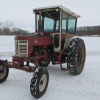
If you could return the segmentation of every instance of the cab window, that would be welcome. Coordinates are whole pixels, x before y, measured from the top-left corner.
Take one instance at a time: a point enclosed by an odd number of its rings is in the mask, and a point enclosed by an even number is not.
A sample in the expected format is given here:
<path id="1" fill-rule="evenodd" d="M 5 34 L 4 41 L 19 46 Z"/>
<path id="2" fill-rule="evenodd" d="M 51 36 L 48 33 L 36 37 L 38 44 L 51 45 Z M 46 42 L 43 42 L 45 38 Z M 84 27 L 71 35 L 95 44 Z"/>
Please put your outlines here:
<path id="1" fill-rule="evenodd" d="M 70 33 L 74 34 L 76 29 L 76 18 L 70 15 L 69 14 L 68 25 L 68 33 Z"/>

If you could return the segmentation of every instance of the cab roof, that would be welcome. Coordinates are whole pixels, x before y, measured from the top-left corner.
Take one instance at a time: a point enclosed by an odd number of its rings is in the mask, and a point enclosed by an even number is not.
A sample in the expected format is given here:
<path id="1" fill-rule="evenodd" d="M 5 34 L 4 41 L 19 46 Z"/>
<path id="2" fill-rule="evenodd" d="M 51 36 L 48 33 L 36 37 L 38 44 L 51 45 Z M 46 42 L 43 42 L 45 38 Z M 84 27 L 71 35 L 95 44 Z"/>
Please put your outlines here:
<path id="1" fill-rule="evenodd" d="M 81 16 L 77 14 L 66 8 L 61 5 L 57 5 L 53 6 L 41 7 L 33 9 L 33 11 L 43 10 L 48 9 L 57 9 L 57 8 L 61 9 L 67 13 L 68 13 L 73 16 L 79 18 L 77 17 L 81 17 Z"/>

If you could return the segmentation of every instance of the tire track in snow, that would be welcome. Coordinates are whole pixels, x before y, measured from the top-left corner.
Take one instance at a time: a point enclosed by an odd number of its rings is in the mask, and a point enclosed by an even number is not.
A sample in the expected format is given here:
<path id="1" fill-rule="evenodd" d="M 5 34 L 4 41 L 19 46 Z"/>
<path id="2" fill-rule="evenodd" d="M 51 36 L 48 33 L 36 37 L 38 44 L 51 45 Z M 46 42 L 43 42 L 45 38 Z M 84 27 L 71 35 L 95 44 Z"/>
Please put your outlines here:
<path id="1" fill-rule="evenodd" d="M 51 91 L 51 90 L 56 93 L 59 92 L 57 93 L 63 94 L 61 93 L 68 95 L 76 96 L 80 96 L 81 98 L 85 98 L 86 97 L 91 100 L 96 100 L 100 100 L 100 93 L 96 93 L 92 91 L 91 92 L 85 91 L 87 90 L 81 91 L 76 91 L 78 90 L 73 91 L 71 90 L 67 90 L 67 87 L 66 90 L 57 89 L 57 87 L 55 87 L 49 86 L 47 90 L 47 91 Z M 97 99 L 97 98 L 98 98 L 99 99 Z"/>

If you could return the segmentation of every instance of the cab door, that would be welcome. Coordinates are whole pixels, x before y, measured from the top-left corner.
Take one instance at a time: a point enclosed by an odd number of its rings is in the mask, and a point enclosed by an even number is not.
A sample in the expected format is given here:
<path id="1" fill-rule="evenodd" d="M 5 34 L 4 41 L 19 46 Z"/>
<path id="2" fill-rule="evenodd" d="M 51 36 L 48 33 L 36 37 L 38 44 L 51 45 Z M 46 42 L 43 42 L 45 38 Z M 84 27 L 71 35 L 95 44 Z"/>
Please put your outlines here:
<path id="1" fill-rule="evenodd" d="M 76 28 L 77 18 L 73 17 L 75 16 L 69 15 L 68 16 L 68 22 L 67 26 L 68 24 L 67 30 L 67 34 L 65 38 L 64 50 L 67 50 L 70 43 L 75 35 L 76 31 Z"/>
<path id="2" fill-rule="evenodd" d="M 73 17 L 73 16 L 68 14 L 64 12 L 62 12 L 61 26 L 61 44 L 60 51 L 63 52 L 66 50 L 67 50 L 67 49 L 69 45 L 69 44 L 75 35 L 76 29 L 77 18 Z"/>

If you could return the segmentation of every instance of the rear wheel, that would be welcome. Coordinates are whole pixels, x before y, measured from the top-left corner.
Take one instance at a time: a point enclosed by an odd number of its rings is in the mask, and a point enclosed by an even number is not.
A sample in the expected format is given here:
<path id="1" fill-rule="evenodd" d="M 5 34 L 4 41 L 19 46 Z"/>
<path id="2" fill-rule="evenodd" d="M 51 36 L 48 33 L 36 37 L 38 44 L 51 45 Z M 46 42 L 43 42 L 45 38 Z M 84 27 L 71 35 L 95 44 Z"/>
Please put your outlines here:
<path id="1" fill-rule="evenodd" d="M 70 73 L 71 74 L 77 75 L 81 73 L 84 67 L 86 53 L 84 41 L 82 39 L 78 38 L 74 38 L 70 43 L 68 50 L 67 62 L 67 66 Z"/>
<path id="2" fill-rule="evenodd" d="M 32 79 L 31 80 L 30 87 L 31 95 L 35 97 L 36 98 L 40 98 L 45 92 L 47 88 L 49 79 L 49 75 L 47 69 L 43 68 L 44 67 L 40 67 L 38 68 L 37 68 L 34 74 Z"/>
<path id="3" fill-rule="evenodd" d="M 2 83 L 7 79 L 9 72 L 9 68 L 2 65 L 2 61 L 0 61 L 0 83 Z"/>

